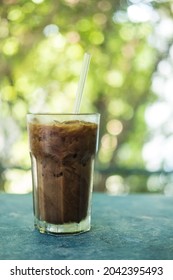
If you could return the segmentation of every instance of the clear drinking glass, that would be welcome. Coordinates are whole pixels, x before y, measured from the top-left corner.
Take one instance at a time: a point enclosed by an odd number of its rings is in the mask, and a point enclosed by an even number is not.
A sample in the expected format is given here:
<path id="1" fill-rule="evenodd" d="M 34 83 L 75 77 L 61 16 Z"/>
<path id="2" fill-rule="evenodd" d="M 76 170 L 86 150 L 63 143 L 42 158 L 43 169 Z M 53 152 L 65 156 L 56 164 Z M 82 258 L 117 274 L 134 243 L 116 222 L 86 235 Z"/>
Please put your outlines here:
<path id="1" fill-rule="evenodd" d="M 61 233 L 71 233 L 89 231 L 91 224 L 91 202 L 93 182 L 94 165 L 94 161 L 97 149 L 100 114 L 27 114 L 27 124 L 28 128 L 30 149 L 32 173 L 33 191 L 33 200 L 35 223 L 35 227 L 42 233 L 50 233 L 54 234 Z"/>

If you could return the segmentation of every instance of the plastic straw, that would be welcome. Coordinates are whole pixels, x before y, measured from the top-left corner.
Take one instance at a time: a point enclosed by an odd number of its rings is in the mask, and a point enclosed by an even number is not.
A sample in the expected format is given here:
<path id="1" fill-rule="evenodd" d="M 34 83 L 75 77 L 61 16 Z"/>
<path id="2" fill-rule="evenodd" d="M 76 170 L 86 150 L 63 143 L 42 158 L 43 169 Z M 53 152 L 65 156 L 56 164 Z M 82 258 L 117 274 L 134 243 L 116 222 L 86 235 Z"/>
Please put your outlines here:
<path id="1" fill-rule="evenodd" d="M 90 59 L 91 59 L 91 55 L 87 53 L 85 53 L 83 63 L 81 72 L 79 82 L 78 84 L 76 96 L 74 108 L 74 113 L 77 114 L 79 113 L 80 109 L 81 102 L 84 88 L 85 83 L 89 67 Z"/>

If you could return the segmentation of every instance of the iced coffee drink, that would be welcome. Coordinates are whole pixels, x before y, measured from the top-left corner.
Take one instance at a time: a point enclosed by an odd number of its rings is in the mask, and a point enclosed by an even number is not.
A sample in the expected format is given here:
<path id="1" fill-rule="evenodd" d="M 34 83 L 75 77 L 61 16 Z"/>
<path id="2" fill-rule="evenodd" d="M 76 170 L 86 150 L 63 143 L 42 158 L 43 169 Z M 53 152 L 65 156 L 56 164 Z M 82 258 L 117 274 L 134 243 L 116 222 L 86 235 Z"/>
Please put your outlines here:
<path id="1" fill-rule="evenodd" d="M 93 178 L 93 169 L 97 143 L 99 114 L 77 115 L 34 115 L 28 114 L 28 126 L 32 167 L 33 190 L 35 225 L 42 232 L 54 233 L 69 232 L 77 232 L 89 230 L 90 226 L 90 208 Z"/>

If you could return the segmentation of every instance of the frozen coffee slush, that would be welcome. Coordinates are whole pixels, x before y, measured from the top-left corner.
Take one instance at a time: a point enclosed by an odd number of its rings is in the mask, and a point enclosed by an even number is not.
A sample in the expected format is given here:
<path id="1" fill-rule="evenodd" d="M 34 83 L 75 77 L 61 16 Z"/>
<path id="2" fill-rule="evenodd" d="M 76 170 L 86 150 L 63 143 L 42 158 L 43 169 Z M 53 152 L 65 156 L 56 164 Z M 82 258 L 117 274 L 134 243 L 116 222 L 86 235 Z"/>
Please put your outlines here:
<path id="1" fill-rule="evenodd" d="M 91 200 L 93 177 L 94 160 L 96 151 L 98 136 L 99 114 L 55 115 L 28 114 L 28 129 L 29 133 L 30 149 L 32 168 L 33 190 L 35 225 L 41 232 L 54 233 L 78 232 L 90 230 Z"/>

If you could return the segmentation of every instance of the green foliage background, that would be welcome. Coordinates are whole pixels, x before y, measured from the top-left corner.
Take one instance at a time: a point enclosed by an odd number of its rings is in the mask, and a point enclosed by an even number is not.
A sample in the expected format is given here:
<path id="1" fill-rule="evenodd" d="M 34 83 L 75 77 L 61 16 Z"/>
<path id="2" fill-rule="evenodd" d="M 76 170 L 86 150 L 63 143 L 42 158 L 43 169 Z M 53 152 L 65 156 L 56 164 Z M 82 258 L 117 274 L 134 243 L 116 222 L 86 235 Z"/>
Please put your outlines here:
<path id="1" fill-rule="evenodd" d="M 3 0 L 0 6 L 0 183 L 1 189 L 10 192 L 25 192 L 30 191 L 30 162 L 26 126 L 26 112 L 69 112 L 73 111 L 73 107 L 77 85 L 84 53 L 89 51 L 92 56 L 89 72 L 82 102 L 81 112 L 92 112 L 97 111 L 101 113 L 100 144 L 96 165 L 95 190 L 105 191 L 105 182 L 109 176 L 118 175 L 117 177 L 112 177 L 124 186 L 123 192 L 136 192 L 147 191 L 147 181 L 153 174 L 147 170 L 142 155 L 142 148 L 150 135 L 144 117 L 147 106 L 155 102 L 156 98 L 151 89 L 152 74 L 156 71 L 158 64 L 169 50 L 170 42 L 165 52 L 161 52 L 149 43 L 149 39 L 160 21 L 131 22 L 127 16 L 127 10 L 133 1 L 99 0 L 36 0 L 31 1 Z M 172 16 L 173 10 L 171 1 L 150 1 L 150 5 L 161 16 L 163 12 L 168 18 Z M 108 124 L 111 120 L 115 120 L 112 134 L 108 128 Z M 137 1 L 145 3 L 148 1 Z"/>

